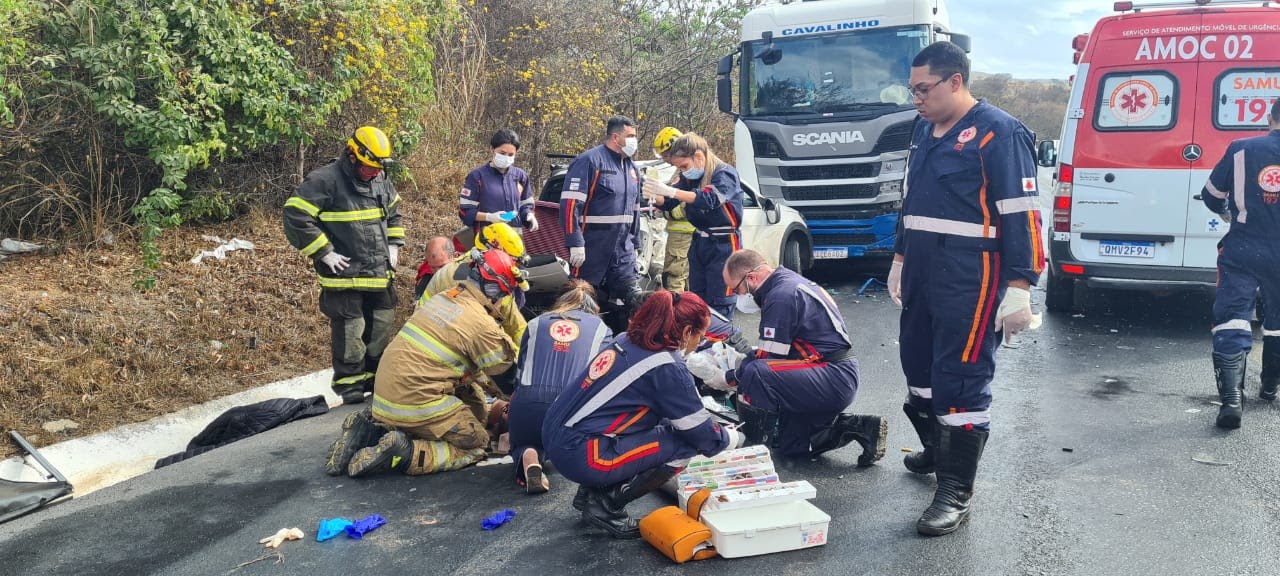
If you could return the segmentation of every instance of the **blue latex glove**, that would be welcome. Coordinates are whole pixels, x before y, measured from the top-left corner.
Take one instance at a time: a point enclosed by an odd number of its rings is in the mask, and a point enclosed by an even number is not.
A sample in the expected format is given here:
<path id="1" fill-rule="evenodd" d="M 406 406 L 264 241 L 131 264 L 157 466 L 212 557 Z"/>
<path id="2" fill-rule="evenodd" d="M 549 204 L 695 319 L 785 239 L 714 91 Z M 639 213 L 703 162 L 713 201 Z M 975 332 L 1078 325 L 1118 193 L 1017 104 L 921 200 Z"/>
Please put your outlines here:
<path id="1" fill-rule="evenodd" d="M 485 530 L 493 530 L 510 521 L 515 515 L 515 511 L 510 509 L 505 509 L 482 521 L 482 528 Z"/>
<path id="2" fill-rule="evenodd" d="M 346 526 L 344 529 L 348 537 L 355 539 L 362 539 L 363 535 L 387 523 L 386 519 L 378 515 L 374 514 Z"/>
<path id="3" fill-rule="evenodd" d="M 350 520 L 343 518 L 335 518 L 333 519 L 322 519 L 317 530 L 317 541 L 322 542 L 331 539 L 344 532 L 345 529 L 353 524 Z"/>
<path id="4" fill-rule="evenodd" d="M 517 217 L 517 211 L 506 211 L 504 212 L 500 212 L 493 214 L 498 218 L 504 222 L 510 223 L 514 221 Z"/>

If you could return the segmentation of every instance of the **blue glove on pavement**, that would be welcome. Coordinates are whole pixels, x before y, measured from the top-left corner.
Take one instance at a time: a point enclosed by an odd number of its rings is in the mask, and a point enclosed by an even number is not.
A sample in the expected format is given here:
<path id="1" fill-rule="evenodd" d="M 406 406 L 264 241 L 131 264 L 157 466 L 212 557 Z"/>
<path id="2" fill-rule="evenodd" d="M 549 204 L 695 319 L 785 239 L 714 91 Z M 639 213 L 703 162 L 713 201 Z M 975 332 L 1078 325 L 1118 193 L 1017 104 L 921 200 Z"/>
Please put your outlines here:
<path id="1" fill-rule="evenodd" d="M 317 530 L 317 541 L 322 542 L 331 539 L 344 532 L 345 528 L 353 524 L 350 520 L 343 518 L 335 518 L 333 519 L 322 519 Z"/>
<path id="2" fill-rule="evenodd" d="M 485 530 L 493 530 L 510 521 L 515 515 L 515 511 L 510 509 L 505 509 L 482 521 L 482 528 Z"/>
<path id="3" fill-rule="evenodd" d="M 387 523 L 386 519 L 378 515 L 374 514 L 346 526 L 344 530 L 348 537 L 355 539 L 362 539 L 363 535 Z"/>

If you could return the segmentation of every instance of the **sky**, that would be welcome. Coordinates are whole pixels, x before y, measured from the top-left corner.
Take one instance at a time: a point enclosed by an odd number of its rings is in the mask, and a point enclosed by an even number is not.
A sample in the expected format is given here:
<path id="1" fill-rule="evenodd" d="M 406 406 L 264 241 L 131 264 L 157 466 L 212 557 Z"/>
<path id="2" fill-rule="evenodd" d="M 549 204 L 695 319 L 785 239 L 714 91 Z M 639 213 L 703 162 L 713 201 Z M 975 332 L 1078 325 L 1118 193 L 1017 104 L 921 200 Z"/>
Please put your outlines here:
<path id="1" fill-rule="evenodd" d="M 1076 71 L 1072 61 L 1071 41 L 1077 34 L 1090 32 L 1095 22 L 1101 17 L 1114 14 L 1111 0 L 946 0 L 952 30 L 971 35 L 973 49 L 971 55 L 974 69 L 983 72 L 1012 74 L 1015 78 L 1034 79 L 1066 79 Z"/>

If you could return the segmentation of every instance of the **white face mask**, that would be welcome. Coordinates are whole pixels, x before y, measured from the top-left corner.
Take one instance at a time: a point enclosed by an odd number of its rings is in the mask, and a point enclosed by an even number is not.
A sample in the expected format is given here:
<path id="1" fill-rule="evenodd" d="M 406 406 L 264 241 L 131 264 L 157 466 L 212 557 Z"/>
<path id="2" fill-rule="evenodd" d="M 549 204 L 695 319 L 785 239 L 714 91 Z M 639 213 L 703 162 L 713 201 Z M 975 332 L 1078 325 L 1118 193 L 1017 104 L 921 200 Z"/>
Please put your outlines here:
<path id="1" fill-rule="evenodd" d="M 761 310 L 760 306 L 755 302 L 754 296 L 750 294 L 738 295 L 736 303 L 737 310 L 746 314 L 758 314 Z"/>
<path id="2" fill-rule="evenodd" d="M 493 164 L 496 169 L 506 169 L 510 167 L 514 164 L 514 156 L 509 156 L 499 153 L 494 153 Z"/>
<path id="3" fill-rule="evenodd" d="M 622 148 L 622 153 L 626 156 L 631 158 L 638 149 L 638 139 L 635 137 L 629 137 L 624 140 L 624 145 Z"/>

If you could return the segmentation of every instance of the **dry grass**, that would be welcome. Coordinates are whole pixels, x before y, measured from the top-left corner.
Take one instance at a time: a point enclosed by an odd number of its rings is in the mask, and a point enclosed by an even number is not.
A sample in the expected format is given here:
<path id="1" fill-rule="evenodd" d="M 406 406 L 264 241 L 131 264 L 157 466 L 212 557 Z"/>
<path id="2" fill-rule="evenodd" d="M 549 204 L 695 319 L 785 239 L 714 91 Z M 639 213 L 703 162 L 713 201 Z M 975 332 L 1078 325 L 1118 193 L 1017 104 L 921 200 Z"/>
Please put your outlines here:
<path id="1" fill-rule="evenodd" d="M 319 290 L 308 262 L 284 240 L 279 209 L 262 209 L 229 223 L 167 232 L 159 242 L 166 259 L 154 290 L 143 295 L 131 289 L 132 271 L 140 263 L 139 249 L 132 240 L 118 240 L 115 245 L 65 249 L 11 258 L 0 265 L 0 429 L 16 429 L 40 446 L 142 420 L 253 387 L 325 368 L 329 361 L 329 329 L 317 306 Z M 456 191 L 467 171 L 456 161 L 457 168 L 416 169 L 417 185 L 402 186 L 407 241 L 397 282 L 401 320 L 409 313 L 415 271 L 430 236 L 457 230 Z M 188 261 L 197 251 L 215 247 L 200 236 L 240 237 L 256 244 L 254 252 L 236 251 L 222 261 L 209 259 L 195 266 Z M 54 435 L 42 430 L 42 423 L 67 418 L 79 422 L 79 429 Z M 10 455 L 14 448 L 0 442 L 0 457 Z"/>

